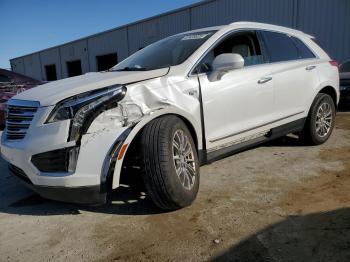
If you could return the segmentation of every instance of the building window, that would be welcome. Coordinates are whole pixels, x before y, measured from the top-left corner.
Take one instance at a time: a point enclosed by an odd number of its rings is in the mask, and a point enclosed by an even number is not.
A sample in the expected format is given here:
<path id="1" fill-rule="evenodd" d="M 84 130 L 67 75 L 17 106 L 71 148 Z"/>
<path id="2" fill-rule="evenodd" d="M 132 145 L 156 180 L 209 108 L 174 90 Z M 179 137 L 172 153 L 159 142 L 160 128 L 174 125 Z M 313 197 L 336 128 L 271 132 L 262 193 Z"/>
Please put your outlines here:
<path id="1" fill-rule="evenodd" d="M 0 82 L 10 82 L 10 80 L 11 80 L 9 76 L 4 75 L 0 74 Z"/>
<path id="2" fill-rule="evenodd" d="M 116 65 L 118 62 L 118 60 L 117 53 L 113 53 L 104 55 L 98 56 L 96 56 L 97 67 L 97 71 L 104 71 L 109 69 Z"/>
<path id="3" fill-rule="evenodd" d="M 74 60 L 76 61 L 71 61 L 67 62 L 67 67 L 68 77 L 70 77 L 77 76 L 82 74 L 81 61 L 82 60 Z"/>
<path id="4" fill-rule="evenodd" d="M 54 64 L 50 65 L 47 65 L 45 66 L 46 78 L 47 81 L 53 81 L 57 80 L 57 78 L 56 65 Z"/>

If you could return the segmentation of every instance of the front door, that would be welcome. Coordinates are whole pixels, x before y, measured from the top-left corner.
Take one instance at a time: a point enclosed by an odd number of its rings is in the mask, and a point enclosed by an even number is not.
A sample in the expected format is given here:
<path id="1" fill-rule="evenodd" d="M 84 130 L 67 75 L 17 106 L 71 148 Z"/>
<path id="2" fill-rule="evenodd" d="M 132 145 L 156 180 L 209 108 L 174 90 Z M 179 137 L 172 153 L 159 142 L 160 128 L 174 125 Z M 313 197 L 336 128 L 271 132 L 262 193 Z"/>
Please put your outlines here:
<path id="1" fill-rule="evenodd" d="M 202 94 L 206 141 L 208 150 L 220 147 L 254 133 L 255 129 L 267 124 L 273 120 L 273 84 L 268 67 L 264 65 L 264 61 L 258 39 L 254 31 L 236 33 L 226 38 L 209 52 L 198 65 L 199 79 L 202 89 Z M 245 61 L 244 68 L 231 71 L 227 73 L 219 80 L 210 82 L 209 76 L 211 69 L 211 63 L 215 57 L 223 53 L 229 53 L 229 52 L 241 54 Z"/>

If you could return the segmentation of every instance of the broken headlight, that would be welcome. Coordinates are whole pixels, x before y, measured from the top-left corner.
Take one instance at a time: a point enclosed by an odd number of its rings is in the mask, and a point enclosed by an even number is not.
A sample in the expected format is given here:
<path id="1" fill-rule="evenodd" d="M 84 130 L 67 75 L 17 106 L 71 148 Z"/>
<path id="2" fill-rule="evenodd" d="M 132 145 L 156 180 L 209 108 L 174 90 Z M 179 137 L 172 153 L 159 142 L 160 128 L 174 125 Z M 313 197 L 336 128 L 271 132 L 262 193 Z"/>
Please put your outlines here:
<path id="1" fill-rule="evenodd" d="M 77 95 L 64 100 L 56 105 L 54 109 L 51 113 L 46 123 L 51 123 L 71 119 L 71 126 L 70 130 L 69 141 L 79 140 L 80 137 L 84 130 L 88 128 L 94 118 L 98 116 L 103 111 L 117 106 L 117 102 L 123 99 L 126 93 L 126 86 L 114 85 L 101 89 Z"/>

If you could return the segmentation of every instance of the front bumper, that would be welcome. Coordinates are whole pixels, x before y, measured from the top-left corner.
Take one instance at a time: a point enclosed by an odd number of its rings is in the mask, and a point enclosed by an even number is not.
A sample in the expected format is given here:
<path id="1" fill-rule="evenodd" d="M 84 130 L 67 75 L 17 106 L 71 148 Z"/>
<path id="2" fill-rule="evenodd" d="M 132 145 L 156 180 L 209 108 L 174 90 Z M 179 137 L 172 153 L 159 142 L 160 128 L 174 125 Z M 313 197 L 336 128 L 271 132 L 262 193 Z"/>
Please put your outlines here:
<path id="1" fill-rule="evenodd" d="M 116 141 L 127 128 L 111 129 L 106 128 L 87 133 L 82 138 L 76 168 L 74 173 L 49 173 L 41 172 L 32 162 L 32 155 L 70 146 L 75 146 L 65 142 L 61 143 L 67 138 L 60 134 L 67 134 L 66 130 L 69 126 L 62 122 L 63 128 L 51 125 L 37 127 L 31 127 L 26 136 L 23 140 L 15 141 L 8 141 L 6 138 L 6 129 L 1 140 L 1 155 L 8 163 L 22 172 L 27 179 L 25 180 L 16 174 L 25 184 L 43 197 L 55 200 L 74 203 L 89 204 L 101 204 L 106 202 L 108 191 L 102 179 L 105 169 L 106 158 Z M 51 130 L 53 128 L 57 130 L 64 129 L 64 131 L 56 133 Z M 48 129 L 46 133 L 43 129 Z"/>
<path id="2" fill-rule="evenodd" d="M 85 204 L 94 205 L 103 204 L 107 202 L 107 192 L 101 192 L 100 185 L 92 186 L 73 187 L 69 188 L 68 187 L 50 186 L 42 186 L 34 185 L 30 180 L 23 170 L 15 166 L 10 164 L 9 169 L 10 174 L 15 176 L 27 187 L 31 189 L 37 193 L 41 196 L 48 199 L 65 202 L 81 204 Z"/>

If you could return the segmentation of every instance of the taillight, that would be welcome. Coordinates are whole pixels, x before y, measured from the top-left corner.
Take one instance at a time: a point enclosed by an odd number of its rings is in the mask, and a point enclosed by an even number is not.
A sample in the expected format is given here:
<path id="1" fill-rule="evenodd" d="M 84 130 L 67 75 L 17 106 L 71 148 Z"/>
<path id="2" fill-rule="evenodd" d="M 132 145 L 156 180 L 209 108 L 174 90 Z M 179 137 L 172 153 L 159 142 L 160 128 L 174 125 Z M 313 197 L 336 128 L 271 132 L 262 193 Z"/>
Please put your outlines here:
<path id="1" fill-rule="evenodd" d="M 339 70 L 339 65 L 337 61 L 336 60 L 332 60 L 328 62 L 333 66 L 337 67 Z"/>

